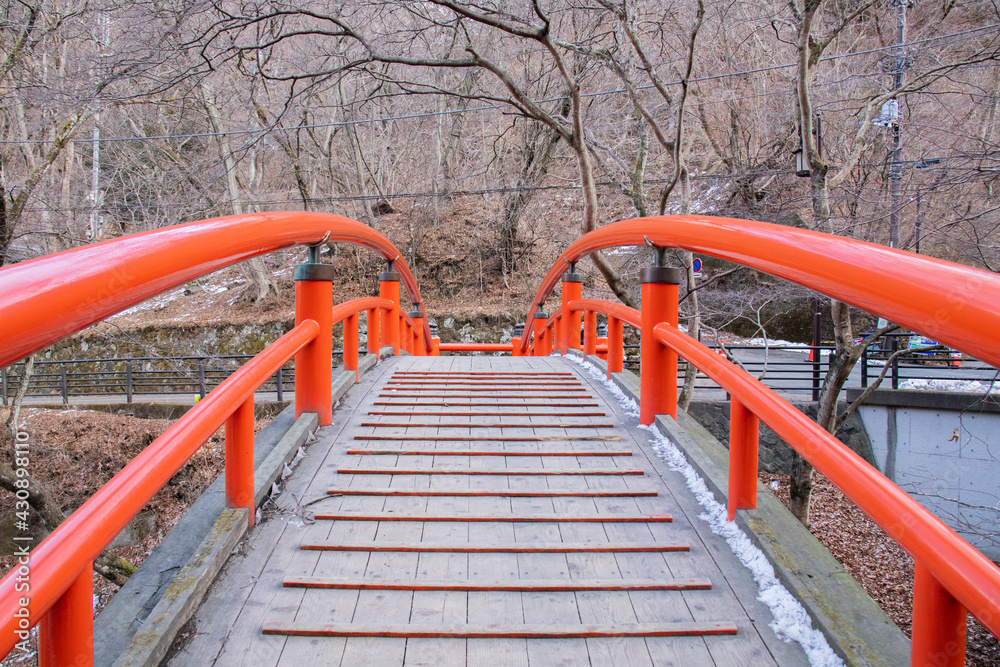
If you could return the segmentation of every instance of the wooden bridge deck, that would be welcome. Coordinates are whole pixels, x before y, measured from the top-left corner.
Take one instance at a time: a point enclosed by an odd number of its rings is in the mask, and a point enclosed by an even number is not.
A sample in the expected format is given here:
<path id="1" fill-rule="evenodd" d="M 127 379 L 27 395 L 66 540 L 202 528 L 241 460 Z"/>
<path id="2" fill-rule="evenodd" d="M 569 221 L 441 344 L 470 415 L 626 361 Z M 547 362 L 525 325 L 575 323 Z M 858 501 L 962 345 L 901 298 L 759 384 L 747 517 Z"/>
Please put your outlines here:
<path id="1" fill-rule="evenodd" d="M 576 365 L 557 358 L 405 357 L 389 359 L 361 379 L 290 479 L 283 493 L 230 562 L 195 615 L 191 640 L 168 661 L 173 665 L 605 665 L 727 665 L 807 664 L 800 647 L 778 640 L 768 626 L 772 614 L 757 599 L 757 586 L 723 541 L 696 517 L 702 511 L 680 477 L 653 455 L 646 431 L 640 430 L 602 385 Z"/>

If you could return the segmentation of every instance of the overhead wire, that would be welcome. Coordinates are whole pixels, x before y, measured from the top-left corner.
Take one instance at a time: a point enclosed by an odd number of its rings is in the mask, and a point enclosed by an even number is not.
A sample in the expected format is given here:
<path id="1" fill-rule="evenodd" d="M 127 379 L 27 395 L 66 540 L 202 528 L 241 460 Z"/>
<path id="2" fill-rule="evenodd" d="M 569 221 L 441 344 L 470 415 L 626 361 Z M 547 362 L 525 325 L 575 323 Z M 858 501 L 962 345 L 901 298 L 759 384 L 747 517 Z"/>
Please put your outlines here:
<path id="1" fill-rule="evenodd" d="M 501 109 L 506 107 L 498 103 L 469 108 L 442 110 L 400 115 L 361 119 L 355 119 L 298 125 L 292 126 L 221 131 L 141 136 L 128 136 L 92 138 L 73 138 L 73 143 L 86 144 L 96 142 L 159 141 L 165 140 L 248 135 L 258 134 L 264 136 L 275 131 L 316 129 L 408 120 Z M 903 43 L 905 48 L 958 37 L 971 38 L 980 34 L 1000 31 L 999 23 Z M 770 66 L 691 78 L 689 82 L 703 82 L 797 67 L 797 63 L 786 63 Z M 897 49 L 900 45 L 893 45 L 822 57 L 820 62 L 826 62 Z M 583 93 L 582 97 L 598 97 L 628 92 L 624 87 Z M 47 143 L 44 139 L 0 140 L 0 144 L 14 144 Z M 741 99 L 787 93 L 784 89 L 732 99 Z M 552 97 L 532 101 L 537 104 L 559 101 L 564 97 Z M 653 85 L 637 86 L 638 91 L 654 89 Z M 681 79 L 664 83 L 669 86 L 681 85 Z M 708 100 L 704 103 L 718 103 L 731 100 Z M 866 76 L 883 76 L 883 73 L 871 73 Z"/>

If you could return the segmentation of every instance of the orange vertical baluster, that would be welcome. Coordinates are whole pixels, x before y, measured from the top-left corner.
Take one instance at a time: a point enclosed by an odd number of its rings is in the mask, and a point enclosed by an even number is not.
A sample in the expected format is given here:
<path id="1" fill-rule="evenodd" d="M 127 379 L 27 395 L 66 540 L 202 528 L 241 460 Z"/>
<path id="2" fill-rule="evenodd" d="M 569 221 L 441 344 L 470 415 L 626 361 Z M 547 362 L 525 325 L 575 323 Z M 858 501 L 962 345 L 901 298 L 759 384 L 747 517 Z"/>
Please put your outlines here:
<path id="1" fill-rule="evenodd" d="M 545 324 L 548 318 L 548 314 L 544 312 L 540 311 L 535 313 L 532 325 L 534 336 L 532 356 L 541 356 L 545 355 L 544 348 Z"/>
<path id="2" fill-rule="evenodd" d="M 304 412 L 316 412 L 320 425 L 330 425 L 332 421 L 332 282 L 335 273 L 332 265 L 318 264 L 318 250 L 310 246 L 310 262 L 297 266 L 295 274 L 296 325 L 310 318 L 320 325 L 320 332 L 314 340 L 295 356 L 295 410 L 296 418 Z"/>
<path id="3" fill-rule="evenodd" d="M 623 368 L 624 353 L 623 332 L 623 324 L 621 320 L 615 317 L 608 316 L 608 350 L 607 354 L 608 364 L 608 376 L 610 379 L 611 373 L 617 373 L 622 372 Z"/>
<path id="4" fill-rule="evenodd" d="M 425 347 L 425 342 L 423 324 L 423 313 L 419 310 L 415 308 L 409 315 L 413 323 L 413 331 L 414 335 L 413 348 L 415 356 L 428 356 Z"/>
<path id="5" fill-rule="evenodd" d="M 585 310 L 583 320 L 584 341 L 583 350 L 585 355 L 595 355 L 597 352 L 597 315 L 596 311 L 590 310 Z"/>
<path id="6" fill-rule="evenodd" d="M 642 320 L 640 383 L 640 423 L 644 425 L 653 424 L 656 414 L 669 414 L 676 419 L 677 383 L 677 356 L 674 351 L 658 342 L 653 335 L 654 326 L 664 321 L 675 327 L 678 322 L 678 287 L 681 275 L 679 270 L 662 266 L 662 252 L 656 251 L 659 257 L 658 266 L 647 267 L 641 270 Z"/>
<path id="7" fill-rule="evenodd" d="M 233 508 L 246 507 L 249 511 L 249 526 L 255 525 L 254 479 L 254 399 L 252 395 L 239 406 L 225 422 L 225 493 L 227 506 Z"/>
<path id="8" fill-rule="evenodd" d="M 562 316 L 559 337 L 560 342 L 559 347 L 562 354 L 566 354 L 568 349 L 581 350 L 580 335 L 581 315 L 579 311 L 571 312 L 569 306 L 570 302 L 582 299 L 582 275 L 573 272 L 571 267 L 571 271 L 564 273 L 562 279 Z"/>
<path id="9" fill-rule="evenodd" d="M 966 641 L 966 609 L 956 600 L 919 559 L 915 559 L 913 598 L 911 657 L 911 667 L 922 667 L 929 665 L 935 667 L 962 667 L 965 663 Z"/>
<path id="10" fill-rule="evenodd" d="M 731 398 L 731 405 L 729 451 L 728 519 L 733 520 L 736 509 L 754 509 L 757 505 L 757 485 L 759 434 L 759 419 L 735 398 Z"/>
<path id="11" fill-rule="evenodd" d="M 66 665 L 93 666 L 93 571 L 91 562 L 87 562 L 83 569 L 70 586 L 48 611 L 39 623 L 39 646 L 38 663 L 40 667 L 62 667 Z"/>
<path id="12" fill-rule="evenodd" d="M 380 286 L 379 296 L 392 302 L 392 306 L 382 310 L 381 330 L 383 343 L 392 346 L 395 355 L 400 355 L 400 347 L 399 282 L 401 278 L 400 274 L 392 269 L 392 265 L 390 262 L 388 271 L 379 274 Z"/>
<path id="13" fill-rule="evenodd" d="M 380 309 L 376 307 L 367 310 L 367 351 L 372 354 L 378 355 L 380 347 L 379 314 Z"/>
<path id="14" fill-rule="evenodd" d="M 516 336 L 512 338 L 512 356 L 517 357 L 523 356 L 521 349 L 521 342 L 522 338 L 520 336 Z"/>
<path id="15" fill-rule="evenodd" d="M 358 366 L 359 368 L 359 339 L 358 314 L 354 313 L 347 316 L 343 321 L 343 366 L 344 370 L 355 370 L 356 380 L 359 379 Z"/>

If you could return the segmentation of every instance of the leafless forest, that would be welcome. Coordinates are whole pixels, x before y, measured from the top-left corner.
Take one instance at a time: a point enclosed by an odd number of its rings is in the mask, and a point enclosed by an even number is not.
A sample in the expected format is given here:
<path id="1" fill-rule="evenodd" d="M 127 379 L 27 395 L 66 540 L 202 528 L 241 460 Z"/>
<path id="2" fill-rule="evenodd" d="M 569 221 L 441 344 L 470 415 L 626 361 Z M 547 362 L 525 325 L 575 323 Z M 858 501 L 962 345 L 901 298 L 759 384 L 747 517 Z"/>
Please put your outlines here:
<path id="1" fill-rule="evenodd" d="M 832 0 L 659 2 L 604 0 L 584 2 L 348 2 L 334 9 L 330 3 L 137 2 L 120 9 L 85 0 L 4 0 L 0 71 L 0 263 L 13 262 L 103 238 L 199 218 L 251 211 L 302 209 L 341 212 L 378 227 L 380 214 L 406 208 L 413 227 L 437 225 L 459 200 L 482 203 L 479 234 L 501 274 L 512 274 L 532 247 L 533 228 L 553 201 L 570 204 L 561 243 L 610 220 L 665 211 L 730 215 L 822 229 L 997 270 L 1000 260 L 994 230 L 1000 218 L 992 194 L 999 166 L 996 124 L 1000 71 L 996 66 L 1000 8 L 987 0 L 921 2 Z M 595 263 L 616 292 L 622 291 L 617 262 L 597 256 Z M 798 177 L 794 151 L 805 148 L 809 178 Z"/>

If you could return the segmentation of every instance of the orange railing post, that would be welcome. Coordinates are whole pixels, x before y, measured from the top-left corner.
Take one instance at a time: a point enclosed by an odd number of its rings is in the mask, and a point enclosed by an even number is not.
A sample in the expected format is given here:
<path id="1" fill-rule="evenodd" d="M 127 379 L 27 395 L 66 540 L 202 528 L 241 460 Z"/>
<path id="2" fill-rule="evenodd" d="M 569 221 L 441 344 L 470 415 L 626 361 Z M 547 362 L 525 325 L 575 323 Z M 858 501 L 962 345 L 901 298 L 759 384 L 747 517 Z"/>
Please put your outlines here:
<path id="1" fill-rule="evenodd" d="M 295 360 L 295 410 L 296 418 L 304 412 L 315 412 L 318 416 L 319 424 L 324 426 L 332 424 L 332 284 L 335 274 L 333 266 L 319 263 L 318 246 L 309 246 L 309 262 L 296 267 L 295 278 L 296 325 L 310 319 L 316 321 L 321 328 L 317 337 L 297 354 Z"/>
<path id="2" fill-rule="evenodd" d="M 597 315 L 596 311 L 590 310 L 585 310 L 583 320 L 583 351 L 585 355 L 597 355 Z"/>
<path id="3" fill-rule="evenodd" d="M 732 397 L 731 402 L 729 450 L 728 521 L 734 519 L 736 509 L 754 509 L 757 505 L 758 452 L 759 446 L 759 420 L 738 398 Z"/>
<path id="4" fill-rule="evenodd" d="M 678 287 L 681 275 L 679 269 L 663 266 L 665 251 L 661 248 L 656 248 L 656 265 L 641 269 L 642 320 L 640 348 L 640 423 L 644 425 L 653 424 L 656 414 L 669 414 L 676 419 L 677 389 L 677 356 L 676 352 L 657 341 L 653 334 L 653 328 L 662 321 L 676 327 L 678 320 Z"/>
<path id="5" fill-rule="evenodd" d="M 521 350 L 521 343 L 522 339 L 519 335 L 512 338 L 512 356 L 517 357 L 524 356 Z"/>
<path id="6" fill-rule="evenodd" d="M 388 270 L 379 274 L 380 287 L 379 296 L 389 300 L 393 303 L 392 307 L 383 309 L 381 327 L 383 342 L 392 346 L 395 355 L 400 355 L 400 314 L 399 305 L 400 299 L 399 288 L 400 274 L 393 270 L 393 263 L 389 261 Z"/>
<path id="7" fill-rule="evenodd" d="M 254 398 L 252 394 L 225 421 L 225 493 L 227 506 L 233 508 L 246 507 L 249 511 L 249 527 L 255 526 L 254 479 Z"/>
<path id="8" fill-rule="evenodd" d="M 608 350 L 607 354 L 608 368 L 608 376 L 610 379 L 611 373 L 619 373 L 623 371 L 624 353 L 623 330 L 623 324 L 622 320 L 616 317 L 608 316 Z"/>
<path id="9" fill-rule="evenodd" d="M 542 311 L 539 311 L 534 314 L 534 318 L 532 322 L 532 326 L 534 334 L 534 340 L 532 356 L 543 356 L 546 354 L 545 349 L 545 326 L 548 319 L 548 314 Z"/>
<path id="10" fill-rule="evenodd" d="M 966 642 L 966 609 L 957 601 L 920 560 L 915 558 L 914 563 L 911 657 L 911 666 L 960 667 L 965 664 Z"/>
<path id="11" fill-rule="evenodd" d="M 568 349 L 580 350 L 580 333 L 581 317 L 579 311 L 571 312 L 569 305 L 571 301 L 579 300 L 582 296 L 582 275 L 574 272 L 574 268 L 571 264 L 570 270 L 562 275 L 562 314 L 559 332 L 559 348 L 562 354 L 566 354 Z"/>
<path id="12" fill-rule="evenodd" d="M 377 307 L 367 309 L 366 321 L 367 333 L 367 352 L 375 355 L 379 354 L 380 347 L 379 314 L 381 309 Z"/>
<path id="13" fill-rule="evenodd" d="M 356 312 L 347 316 L 343 321 L 343 346 L 342 363 L 344 370 L 355 370 L 356 380 L 359 379 L 358 369 L 359 357 L 359 336 L 358 315 Z"/>
<path id="14" fill-rule="evenodd" d="M 425 347 L 425 342 L 423 324 L 423 312 L 418 309 L 416 304 L 413 311 L 408 314 L 412 322 L 413 334 L 413 354 L 416 356 L 428 356 Z"/>
<path id="15" fill-rule="evenodd" d="M 93 665 L 93 573 L 92 562 L 87 562 L 83 569 L 62 595 L 52 606 L 39 623 L 39 646 L 38 663 L 40 667 L 61 667 L 65 665 Z"/>

